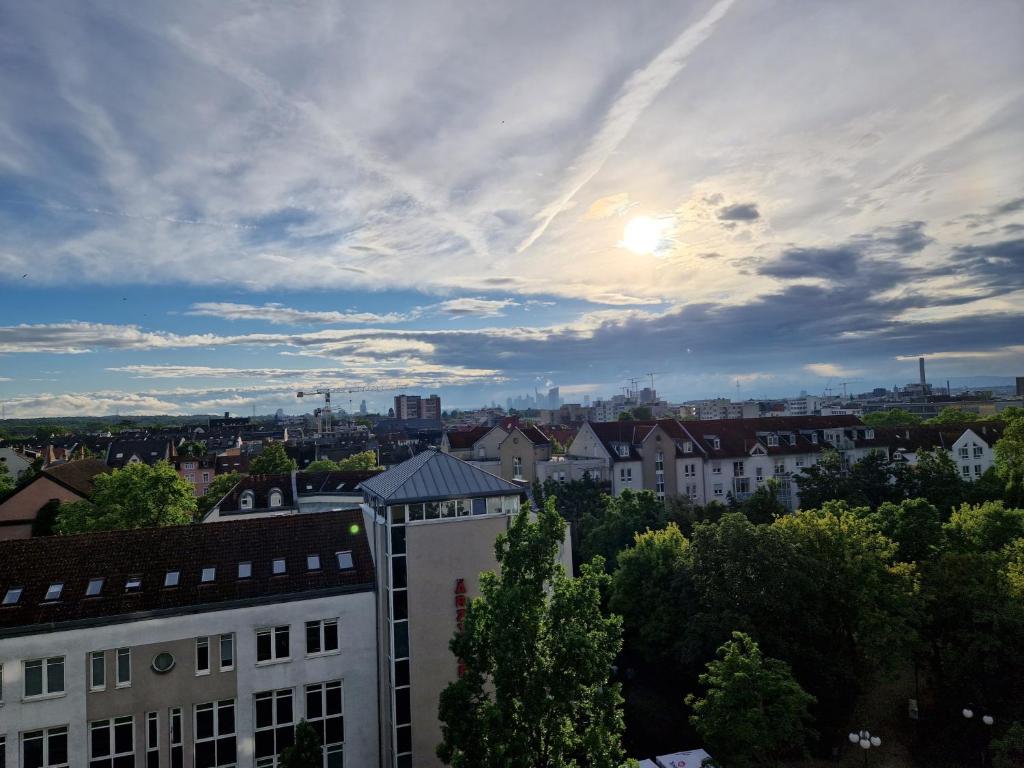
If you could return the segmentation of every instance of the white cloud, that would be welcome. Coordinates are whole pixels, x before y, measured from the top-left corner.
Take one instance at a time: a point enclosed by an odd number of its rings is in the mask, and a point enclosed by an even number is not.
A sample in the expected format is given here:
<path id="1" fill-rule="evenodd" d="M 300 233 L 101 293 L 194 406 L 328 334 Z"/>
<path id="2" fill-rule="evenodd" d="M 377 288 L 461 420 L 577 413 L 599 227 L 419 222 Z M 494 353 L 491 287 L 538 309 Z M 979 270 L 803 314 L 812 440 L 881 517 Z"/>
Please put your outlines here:
<path id="1" fill-rule="evenodd" d="M 804 366 L 804 370 L 816 376 L 832 378 L 850 377 L 858 374 L 861 372 L 833 363 L 812 363 Z"/>
<path id="2" fill-rule="evenodd" d="M 518 302 L 511 299 L 493 300 L 467 297 L 444 301 L 436 305 L 436 310 L 443 314 L 458 317 L 498 317 L 503 315 L 503 310 L 510 307 L 517 306 Z"/>
<path id="3" fill-rule="evenodd" d="M 277 325 L 330 324 L 389 324 L 402 322 L 411 318 L 412 314 L 392 313 L 318 311 L 310 311 L 291 308 L 278 303 L 268 303 L 261 305 L 256 305 L 226 302 L 203 302 L 193 304 L 186 315 L 217 317 L 230 320 L 261 320 Z"/>

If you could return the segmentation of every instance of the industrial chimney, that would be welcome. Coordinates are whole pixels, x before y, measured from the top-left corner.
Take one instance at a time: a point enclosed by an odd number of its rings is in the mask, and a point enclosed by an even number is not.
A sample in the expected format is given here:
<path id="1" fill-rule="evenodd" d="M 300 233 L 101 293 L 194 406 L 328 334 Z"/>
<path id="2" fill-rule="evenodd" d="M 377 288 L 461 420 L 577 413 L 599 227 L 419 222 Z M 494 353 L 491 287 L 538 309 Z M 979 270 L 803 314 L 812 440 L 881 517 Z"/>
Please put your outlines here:
<path id="1" fill-rule="evenodd" d="M 919 361 L 920 384 L 923 389 L 926 385 L 925 364 L 925 358 L 920 356 Z"/>

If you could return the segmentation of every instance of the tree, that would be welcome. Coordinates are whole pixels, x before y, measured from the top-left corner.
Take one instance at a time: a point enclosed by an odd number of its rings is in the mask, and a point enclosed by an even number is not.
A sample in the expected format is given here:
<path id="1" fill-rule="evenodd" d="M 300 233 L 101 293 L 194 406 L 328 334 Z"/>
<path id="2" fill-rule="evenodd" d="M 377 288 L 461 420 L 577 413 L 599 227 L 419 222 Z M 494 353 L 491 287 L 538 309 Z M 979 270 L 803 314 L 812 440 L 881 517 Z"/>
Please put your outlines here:
<path id="1" fill-rule="evenodd" d="M 193 522 L 197 508 L 192 485 L 180 477 L 172 466 L 163 460 L 151 467 L 143 463 L 135 463 L 107 474 L 99 474 L 94 479 L 94 489 L 89 501 L 79 501 L 63 505 L 58 515 L 57 528 L 63 534 L 183 524 Z"/>
<path id="2" fill-rule="evenodd" d="M 977 420 L 977 416 L 966 412 L 958 408 L 947 406 L 942 409 L 936 416 L 929 419 L 924 422 L 927 426 L 958 426 L 967 424 Z"/>
<path id="3" fill-rule="evenodd" d="M 294 743 L 281 751 L 278 764 L 282 768 L 323 768 L 323 752 L 320 738 L 316 730 L 305 719 L 301 719 L 295 729 Z"/>
<path id="4" fill-rule="evenodd" d="M 996 473 L 1005 485 L 1006 498 L 1008 502 L 1024 505 L 1024 417 L 1009 420 L 1000 440 L 996 442 L 994 448 Z"/>
<path id="5" fill-rule="evenodd" d="M 609 606 L 613 612 L 622 616 L 627 648 L 638 652 L 646 662 L 656 663 L 673 659 L 679 641 L 679 630 L 695 611 L 691 590 L 685 589 L 689 583 L 689 542 L 672 522 L 665 529 L 636 534 L 634 545 L 618 554 L 618 567 L 613 575 L 609 597 Z"/>
<path id="6" fill-rule="evenodd" d="M 771 523 L 775 518 L 787 514 L 788 510 L 778 499 L 778 491 L 779 485 L 776 480 L 770 479 L 767 483 L 758 486 L 752 494 L 745 500 L 737 505 L 737 510 L 742 512 L 753 524 Z"/>
<path id="7" fill-rule="evenodd" d="M 556 509 L 569 524 L 573 552 L 574 570 L 578 570 L 579 563 L 583 561 L 580 556 L 581 529 L 583 522 L 598 515 L 603 511 L 606 497 L 609 489 L 608 484 L 596 481 L 587 472 L 582 479 L 565 482 L 558 482 L 549 477 L 541 484 L 535 481 L 532 487 L 534 499 L 540 505 L 550 498 L 555 499 Z"/>
<path id="8" fill-rule="evenodd" d="M 618 415 L 617 420 L 620 421 L 629 421 L 634 420 L 634 416 L 629 411 L 623 411 Z"/>
<path id="9" fill-rule="evenodd" d="M 205 515 L 243 478 L 243 474 L 233 472 L 216 475 L 213 480 L 207 487 L 205 494 L 197 499 L 197 512 L 199 516 Z"/>
<path id="10" fill-rule="evenodd" d="M 643 421 L 644 420 L 651 420 L 653 417 L 651 408 L 647 406 L 638 406 L 632 410 L 632 415 L 634 419 Z"/>
<path id="11" fill-rule="evenodd" d="M 1 499 L 15 488 L 15 482 L 8 469 L 6 464 L 0 464 L 0 499 Z"/>
<path id="12" fill-rule="evenodd" d="M 961 503 L 963 494 L 964 484 L 957 467 L 949 452 L 940 448 L 918 451 L 916 464 L 902 467 L 897 473 L 897 482 L 906 498 L 924 498 L 939 509 L 943 517 L 947 517 L 955 506 Z"/>
<path id="13" fill-rule="evenodd" d="M 941 515 L 937 509 L 925 499 L 918 498 L 897 503 L 883 503 L 875 513 L 870 516 L 881 532 L 897 544 L 897 559 L 903 562 L 917 562 L 931 559 L 943 544 L 943 532 Z"/>
<path id="14" fill-rule="evenodd" d="M 921 418 L 903 409 L 893 409 L 888 411 L 882 411 L 866 414 L 862 420 L 866 425 L 873 427 L 898 427 L 917 426 L 922 423 Z"/>
<path id="15" fill-rule="evenodd" d="M 992 768 L 1018 768 L 1024 764 L 1024 726 L 1019 722 L 1013 722 L 1001 739 L 992 739 L 990 746 L 992 757 Z"/>
<path id="16" fill-rule="evenodd" d="M 1024 509 L 1007 509 L 1001 501 L 971 506 L 965 504 L 952 514 L 944 529 L 951 548 L 963 552 L 991 552 L 1001 549 L 1014 540 L 1024 536 Z"/>
<path id="17" fill-rule="evenodd" d="M 623 764 L 621 740 L 623 725 L 621 687 L 608 679 L 620 645 L 621 619 L 601 614 L 601 588 L 609 581 L 599 560 L 582 566 L 580 578 L 570 579 L 556 560 L 566 527 L 550 499 L 532 522 L 526 509 L 516 515 L 508 532 L 499 536 L 494 549 L 501 571 L 481 574 L 481 596 L 469 602 L 463 630 L 449 644 L 465 673 L 442 692 L 439 711 L 444 738 L 436 753 L 447 764 L 460 768 L 567 768 L 578 765 L 611 768 Z"/>
<path id="18" fill-rule="evenodd" d="M 262 475 L 288 473 L 297 469 L 296 461 L 287 456 L 283 443 L 277 442 L 270 442 L 265 444 L 261 452 L 250 462 L 249 469 L 251 475 Z"/>
<path id="19" fill-rule="evenodd" d="M 847 498 L 848 484 L 843 472 L 842 460 L 838 452 L 833 449 L 826 449 L 817 463 L 805 468 L 793 478 L 799 490 L 801 508 L 817 508 L 829 501 Z"/>
<path id="20" fill-rule="evenodd" d="M 589 519 L 584 523 L 580 548 L 581 561 L 585 562 L 599 555 L 610 570 L 614 567 L 618 553 L 632 543 L 636 534 L 646 530 L 663 528 L 666 523 L 665 504 L 650 491 L 635 492 L 626 488 L 618 497 L 605 496 L 603 509 L 598 516 Z"/>
<path id="21" fill-rule="evenodd" d="M 788 665 L 781 661 L 763 656 L 757 643 L 744 633 L 733 631 L 731 640 L 722 645 L 698 681 L 707 689 L 704 697 L 688 695 L 685 702 L 692 708 L 691 722 L 709 746 L 709 750 L 725 765 L 738 768 L 760 765 L 775 765 L 781 755 L 803 751 L 806 738 L 812 733 L 808 727 L 810 716 L 808 708 L 815 700 L 794 679 Z"/>
<path id="22" fill-rule="evenodd" d="M 325 472 L 338 471 L 338 465 L 335 461 L 328 459 L 319 459 L 309 463 L 305 468 L 304 471 L 309 472 Z"/>
<path id="23" fill-rule="evenodd" d="M 367 450 L 342 459 L 337 462 L 338 471 L 364 471 L 378 468 L 376 451 L 371 450 Z"/>
<path id="24" fill-rule="evenodd" d="M 885 451 L 873 451 L 851 466 L 846 484 L 847 488 L 846 501 L 855 506 L 867 506 L 874 509 L 886 502 L 899 500 L 902 496 L 899 488 L 893 483 L 893 467 Z"/>
<path id="25" fill-rule="evenodd" d="M 178 450 L 178 454 L 181 456 L 196 458 L 201 458 L 206 455 L 207 451 L 205 442 L 192 440 L 183 443 Z"/>

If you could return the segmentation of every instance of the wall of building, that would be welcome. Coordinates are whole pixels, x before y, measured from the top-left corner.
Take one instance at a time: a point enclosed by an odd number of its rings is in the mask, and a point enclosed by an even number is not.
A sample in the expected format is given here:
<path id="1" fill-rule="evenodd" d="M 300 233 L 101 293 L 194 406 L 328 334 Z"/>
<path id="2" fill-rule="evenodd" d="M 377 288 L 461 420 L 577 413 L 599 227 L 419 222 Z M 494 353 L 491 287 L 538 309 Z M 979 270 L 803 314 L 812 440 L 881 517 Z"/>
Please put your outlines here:
<path id="1" fill-rule="evenodd" d="M 500 444 L 500 476 L 507 480 L 525 481 L 532 484 L 536 477 L 536 462 L 543 458 L 549 458 L 550 448 L 545 446 L 543 451 L 528 439 L 518 430 L 513 430 Z M 521 463 L 521 472 L 517 475 L 515 471 L 515 462 L 518 457 Z"/>
<path id="2" fill-rule="evenodd" d="M 31 534 L 31 523 L 15 526 L 3 524 L 15 521 L 33 521 L 39 509 L 54 499 L 64 502 L 78 501 L 82 497 L 44 476 L 40 476 L 20 491 L 0 505 L 0 540 L 19 538 L 28 538 Z"/>
<path id="3" fill-rule="evenodd" d="M 236 728 L 239 765 L 253 765 L 254 693 L 291 687 L 294 691 L 295 722 L 306 715 L 303 685 L 342 679 L 343 685 L 346 766 L 374 766 L 378 764 L 376 638 L 373 591 L 314 599 L 97 626 L 83 629 L 0 638 L 0 661 L 3 665 L 3 705 L 0 709 L 0 728 L 7 736 L 6 765 L 20 766 L 19 743 L 22 732 L 51 726 L 68 725 L 71 767 L 87 766 L 88 720 L 95 717 L 134 715 L 136 753 L 144 754 L 145 712 L 160 711 L 162 765 L 168 765 L 168 708 L 182 705 L 186 767 L 192 766 L 192 713 L 188 703 L 205 703 L 204 696 L 236 698 Z M 48 699 L 23 701 L 22 660 L 65 655 L 65 693 Z M 114 690 L 114 666 L 109 666 L 106 692 L 88 691 L 87 656 L 90 651 L 132 647 L 132 687 Z M 194 638 L 211 635 L 211 664 L 220 658 L 213 637 L 225 633 L 235 633 L 235 672 L 195 676 Z M 341 650 L 335 654 L 306 658 L 304 621 L 338 617 Z M 276 663 L 256 665 L 256 629 L 289 624 L 291 660 Z M 164 676 L 151 671 L 151 660 L 162 649 L 176 653 L 176 668 Z"/>

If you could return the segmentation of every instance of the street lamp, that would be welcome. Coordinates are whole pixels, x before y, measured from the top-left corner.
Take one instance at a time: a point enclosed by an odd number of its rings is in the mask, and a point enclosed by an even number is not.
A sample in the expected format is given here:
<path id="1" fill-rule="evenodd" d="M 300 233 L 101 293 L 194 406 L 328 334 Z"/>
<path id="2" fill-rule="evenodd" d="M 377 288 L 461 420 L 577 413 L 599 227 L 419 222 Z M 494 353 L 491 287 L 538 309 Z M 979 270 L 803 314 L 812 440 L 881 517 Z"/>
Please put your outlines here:
<path id="1" fill-rule="evenodd" d="M 990 728 L 994 725 L 994 717 L 989 714 L 983 714 L 979 721 L 986 727 L 979 730 L 979 736 L 981 736 L 980 748 L 981 756 L 981 765 L 985 766 L 987 762 L 987 746 L 991 736 Z M 965 719 L 972 720 L 975 714 L 974 710 L 970 707 L 965 707 L 961 713 Z"/>
<path id="2" fill-rule="evenodd" d="M 868 752 L 873 748 L 877 748 L 881 746 L 882 741 L 880 737 L 871 735 L 869 731 L 865 730 L 857 732 L 851 732 L 848 737 L 850 742 L 861 747 L 864 754 L 864 764 L 867 765 L 868 761 Z"/>

